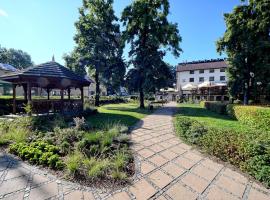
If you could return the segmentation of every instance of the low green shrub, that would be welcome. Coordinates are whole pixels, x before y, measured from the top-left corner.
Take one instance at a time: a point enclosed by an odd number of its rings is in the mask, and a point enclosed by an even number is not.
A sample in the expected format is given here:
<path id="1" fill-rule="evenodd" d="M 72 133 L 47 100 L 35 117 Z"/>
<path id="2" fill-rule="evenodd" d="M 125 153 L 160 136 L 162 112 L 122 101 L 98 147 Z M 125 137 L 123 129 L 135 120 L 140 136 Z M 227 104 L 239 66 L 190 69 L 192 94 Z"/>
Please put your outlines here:
<path id="1" fill-rule="evenodd" d="M 247 106 L 230 104 L 227 107 L 227 112 L 231 117 L 236 119 L 242 123 L 254 128 L 255 129 L 261 129 L 266 131 L 270 131 L 270 108 L 266 107 L 252 106 Z"/>
<path id="2" fill-rule="evenodd" d="M 200 105 L 209 110 L 215 112 L 219 114 L 226 114 L 226 109 L 227 103 L 218 102 L 208 101 L 202 101 L 200 104 Z"/>
<path id="3" fill-rule="evenodd" d="M 74 175 L 77 171 L 78 173 L 80 166 L 81 168 L 81 164 L 83 160 L 83 155 L 79 152 L 75 152 L 74 154 L 68 155 L 68 156 L 65 163 L 66 163 L 66 166 L 69 174 Z"/>
<path id="4" fill-rule="evenodd" d="M 177 115 L 175 119 L 175 125 L 176 133 L 186 141 L 190 143 L 198 145 L 202 149 L 206 152 L 219 158 L 224 161 L 229 162 L 237 166 L 242 170 L 247 172 L 258 180 L 264 183 L 268 186 L 270 186 L 270 178 L 269 174 L 270 170 L 270 136 L 269 132 L 258 129 L 256 130 L 244 130 L 239 131 L 235 129 L 226 129 L 222 127 L 207 127 L 199 122 L 188 117 Z"/>
<path id="5" fill-rule="evenodd" d="M 9 150 L 13 154 L 17 155 L 23 159 L 28 160 L 32 163 L 35 164 L 39 164 L 51 167 L 52 168 L 58 169 L 62 169 L 64 167 L 64 163 L 63 162 L 60 158 L 59 153 L 60 152 L 59 148 L 55 146 L 42 141 L 38 141 L 29 144 L 25 143 L 19 143 L 11 144 Z"/>

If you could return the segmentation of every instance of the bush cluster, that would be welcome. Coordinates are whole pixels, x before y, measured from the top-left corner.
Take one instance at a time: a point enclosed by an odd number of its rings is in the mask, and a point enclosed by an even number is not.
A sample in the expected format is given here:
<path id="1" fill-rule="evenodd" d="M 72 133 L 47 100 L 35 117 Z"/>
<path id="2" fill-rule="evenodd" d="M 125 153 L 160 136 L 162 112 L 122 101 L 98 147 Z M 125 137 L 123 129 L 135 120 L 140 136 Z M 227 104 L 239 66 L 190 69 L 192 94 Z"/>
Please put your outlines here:
<path id="1" fill-rule="evenodd" d="M 223 160 L 231 163 L 237 166 L 242 170 L 247 172 L 258 180 L 264 183 L 268 186 L 270 186 L 270 133 L 266 131 L 262 131 L 258 130 L 254 131 L 238 131 L 234 129 L 226 129 L 222 128 L 206 127 L 202 124 L 190 118 L 182 116 L 177 116 L 175 120 L 176 133 L 186 141 L 190 143 L 198 145 L 201 148 L 208 153 L 218 157 Z"/>
<path id="2" fill-rule="evenodd" d="M 270 131 L 270 108 L 266 107 L 252 106 L 245 106 L 241 105 L 229 104 L 227 107 L 227 112 L 231 117 L 236 119 L 242 123 L 247 125 L 256 129 L 260 129 L 268 131 Z"/>
<path id="3" fill-rule="evenodd" d="M 102 96 L 104 97 L 100 97 L 100 105 L 112 104 L 125 103 L 128 101 L 124 98 L 120 97 L 110 97 Z M 85 100 L 85 103 L 91 105 L 95 105 L 95 99 L 89 99 Z"/>
<path id="4" fill-rule="evenodd" d="M 30 162 L 34 164 L 38 164 L 51 167 L 52 168 L 57 169 L 61 169 L 65 166 L 59 155 L 59 148 L 55 146 L 42 141 L 38 141 L 30 144 L 31 145 L 24 143 L 19 143 L 11 144 L 9 150 L 12 153 L 19 156 L 21 158 Z"/>
<path id="5" fill-rule="evenodd" d="M 206 108 L 208 110 L 215 112 L 219 114 L 225 114 L 227 113 L 226 110 L 227 103 L 218 102 L 212 101 L 201 101 L 200 104 L 200 106 Z"/>

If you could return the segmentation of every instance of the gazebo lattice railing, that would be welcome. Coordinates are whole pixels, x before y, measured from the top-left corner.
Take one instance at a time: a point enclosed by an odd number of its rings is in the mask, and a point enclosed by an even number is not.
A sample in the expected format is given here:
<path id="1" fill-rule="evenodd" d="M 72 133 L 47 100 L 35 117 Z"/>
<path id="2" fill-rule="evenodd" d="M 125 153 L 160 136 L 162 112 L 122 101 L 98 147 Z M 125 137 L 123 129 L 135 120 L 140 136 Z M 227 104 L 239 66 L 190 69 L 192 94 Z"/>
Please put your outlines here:
<path id="1" fill-rule="evenodd" d="M 72 71 L 61 65 L 53 61 L 46 63 L 29 68 L 21 71 L 10 73 L 0 77 L 3 80 L 12 83 L 13 89 L 13 113 L 16 114 L 17 113 L 16 86 L 22 86 L 24 91 L 24 102 L 31 105 L 34 113 L 57 112 L 74 111 L 79 110 L 83 108 L 84 100 L 83 87 L 91 85 L 91 81 L 85 78 L 76 74 Z M 43 88 L 47 93 L 47 99 L 32 99 L 32 92 L 31 92 L 33 87 Z M 76 89 L 79 88 L 81 92 L 81 99 L 71 99 L 71 89 Z M 50 99 L 50 92 L 54 89 L 60 89 L 60 99 Z M 64 99 L 64 91 L 66 90 L 68 95 L 68 99 Z"/>

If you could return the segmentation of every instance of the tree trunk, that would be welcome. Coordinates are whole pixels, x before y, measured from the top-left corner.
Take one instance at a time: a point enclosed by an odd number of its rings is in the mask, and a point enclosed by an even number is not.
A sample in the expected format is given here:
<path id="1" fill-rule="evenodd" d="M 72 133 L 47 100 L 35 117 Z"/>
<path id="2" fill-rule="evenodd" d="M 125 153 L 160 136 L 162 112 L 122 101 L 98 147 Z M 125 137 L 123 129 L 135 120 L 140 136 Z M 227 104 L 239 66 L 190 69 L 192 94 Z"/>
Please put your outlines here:
<path id="1" fill-rule="evenodd" d="M 98 107 L 100 106 L 100 101 L 99 103 L 100 97 L 100 85 L 99 78 L 99 74 L 97 71 L 95 74 L 96 89 L 95 102 L 95 106 Z"/>
<path id="2" fill-rule="evenodd" d="M 249 103 L 250 95 L 250 91 L 251 87 L 248 82 L 246 89 L 245 87 L 244 96 L 244 102 L 243 100 L 244 105 L 248 105 Z"/>
<path id="3" fill-rule="evenodd" d="M 143 89 L 141 86 L 139 90 L 140 96 L 140 108 L 144 108 L 143 109 L 145 108 L 144 101 L 144 94 Z"/>

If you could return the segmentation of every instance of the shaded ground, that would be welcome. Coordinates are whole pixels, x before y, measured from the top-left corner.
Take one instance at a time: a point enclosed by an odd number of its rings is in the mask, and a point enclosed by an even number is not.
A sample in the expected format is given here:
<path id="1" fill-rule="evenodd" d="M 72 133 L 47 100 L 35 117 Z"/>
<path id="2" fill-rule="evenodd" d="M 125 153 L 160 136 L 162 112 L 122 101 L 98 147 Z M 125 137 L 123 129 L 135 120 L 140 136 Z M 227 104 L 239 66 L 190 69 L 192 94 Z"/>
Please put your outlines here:
<path id="1" fill-rule="evenodd" d="M 115 199 L 120 200 L 137 199 L 141 200 L 148 199 L 170 200 L 175 199 L 241 199 L 254 199 L 265 200 L 270 198 L 270 191 L 247 178 L 238 172 L 234 171 L 220 163 L 218 163 L 204 156 L 184 143 L 174 135 L 172 117 L 175 110 L 176 104 L 170 103 L 165 107 L 146 117 L 141 121 L 137 125 L 133 131 L 131 137 L 134 144 L 132 147 L 135 155 L 136 167 L 136 173 L 132 184 L 118 191 L 104 191 L 89 187 L 82 187 L 78 185 L 59 180 L 53 176 L 32 166 L 29 166 L 6 155 L 0 155 L 0 199 L 46 199 L 50 198 L 55 199 Z"/>

